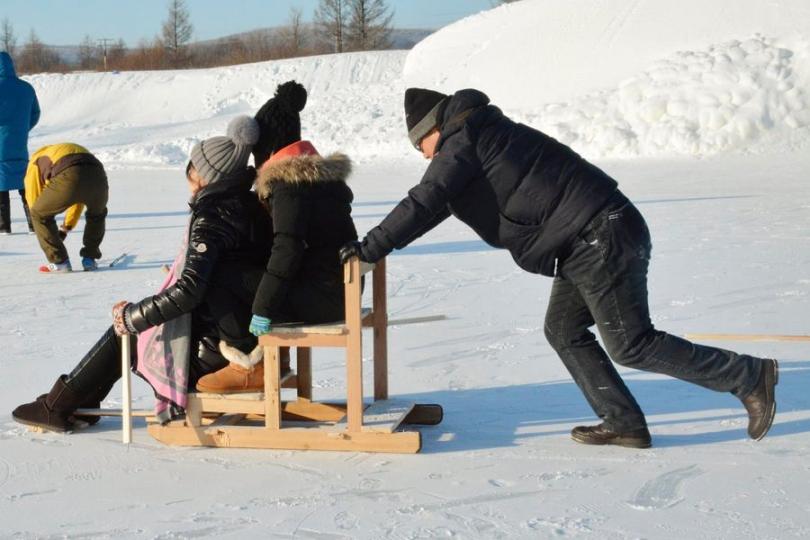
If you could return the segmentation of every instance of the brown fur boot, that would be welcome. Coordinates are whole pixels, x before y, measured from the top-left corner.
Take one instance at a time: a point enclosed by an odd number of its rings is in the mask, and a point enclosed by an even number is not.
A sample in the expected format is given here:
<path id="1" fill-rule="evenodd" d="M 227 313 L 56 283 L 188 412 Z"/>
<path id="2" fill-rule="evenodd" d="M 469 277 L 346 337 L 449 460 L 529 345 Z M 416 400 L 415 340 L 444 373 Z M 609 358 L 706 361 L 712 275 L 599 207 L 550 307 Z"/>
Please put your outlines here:
<path id="1" fill-rule="evenodd" d="M 48 431 L 65 432 L 72 430 L 73 425 L 69 418 L 85 398 L 76 393 L 71 387 L 66 384 L 66 376 L 62 375 L 58 379 L 51 390 L 47 395 L 41 396 L 32 402 L 18 406 L 12 413 L 14 420 L 20 423 L 41 428 Z"/>
<path id="2" fill-rule="evenodd" d="M 233 393 L 260 392 L 264 390 L 264 378 L 263 351 L 261 347 L 257 346 L 248 355 L 235 347 L 229 345 L 224 341 L 220 341 L 219 348 L 223 357 L 229 361 L 229 365 L 213 373 L 206 375 L 199 379 L 196 386 L 198 391 L 210 393 Z"/>

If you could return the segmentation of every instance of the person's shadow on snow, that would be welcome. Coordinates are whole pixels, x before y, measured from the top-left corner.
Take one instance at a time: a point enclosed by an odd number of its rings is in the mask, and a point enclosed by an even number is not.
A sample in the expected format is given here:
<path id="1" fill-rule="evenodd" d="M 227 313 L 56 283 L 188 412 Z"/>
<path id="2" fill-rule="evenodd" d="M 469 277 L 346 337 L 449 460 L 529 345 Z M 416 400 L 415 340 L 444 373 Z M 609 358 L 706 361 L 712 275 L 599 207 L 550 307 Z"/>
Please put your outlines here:
<path id="1" fill-rule="evenodd" d="M 394 397 L 419 403 L 438 403 L 444 407 L 444 420 L 437 426 L 412 426 L 422 432 L 422 453 L 461 452 L 471 450 L 515 446 L 528 439 L 568 436 L 573 426 L 598 424 L 600 420 L 593 415 L 578 387 L 570 380 L 543 383 L 398 395 Z M 740 401 L 732 395 L 715 392 L 672 378 L 654 378 L 643 371 L 623 372 L 623 377 L 647 416 L 655 448 L 705 445 L 733 441 L 749 441 L 747 433 L 747 415 Z M 810 419 L 789 420 L 780 418 L 780 413 L 810 410 L 810 398 L 805 390 L 810 386 L 810 362 L 782 361 L 780 365 L 780 379 L 776 388 L 777 414 L 766 440 L 810 431 Z M 662 434 L 659 428 L 675 424 L 694 424 L 700 426 L 700 431 L 693 434 Z"/>

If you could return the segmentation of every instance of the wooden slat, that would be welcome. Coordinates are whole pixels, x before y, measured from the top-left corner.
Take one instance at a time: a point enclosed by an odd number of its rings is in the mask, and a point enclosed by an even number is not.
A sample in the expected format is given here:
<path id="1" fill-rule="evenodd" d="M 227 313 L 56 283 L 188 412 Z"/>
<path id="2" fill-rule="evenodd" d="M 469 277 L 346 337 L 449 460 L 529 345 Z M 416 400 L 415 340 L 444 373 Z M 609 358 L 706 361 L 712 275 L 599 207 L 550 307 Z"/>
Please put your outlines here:
<path id="1" fill-rule="evenodd" d="M 114 408 L 95 408 L 93 409 L 83 408 L 75 410 L 74 415 L 93 416 L 106 416 L 117 417 L 122 416 L 123 412 L 122 409 Z M 138 409 L 134 409 L 130 411 L 132 417 L 154 417 L 154 410 Z"/>
<path id="2" fill-rule="evenodd" d="M 168 445 L 285 449 L 402 453 L 417 453 L 421 447 L 421 437 L 418 431 L 404 431 L 392 433 L 361 432 L 357 433 L 336 433 L 317 428 L 287 428 L 280 430 L 242 426 L 221 427 L 215 429 L 207 428 L 186 428 L 173 423 L 165 426 L 150 424 L 147 430 L 155 439 Z"/>
<path id="3" fill-rule="evenodd" d="M 691 334 L 686 334 L 685 338 L 689 340 L 698 340 L 742 341 L 761 342 L 810 342 L 810 335 L 780 335 L 758 334 L 725 334 L 719 333 L 715 334 L 711 333 L 693 333 Z"/>
<path id="4" fill-rule="evenodd" d="M 259 339 L 259 344 L 263 346 L 304 347 L 339 347 L 341 348 L 346 346 L 346 334 L 333 334 L 335 335 L 316 333 L 293 333 L 285 334 L 271 333 L 263 335 Z"/>
<path id="5" fill-rule="evenodd" d="M 237 424 L 244 419 L 246 415 L 242 414 L 226 414 L 217 419 L 206 427 L 205 430 L 206 434 L 211 435 L 218 428 L 225 426 L 232 426 Z"/>
<path id="6" fill-rule="evenodd" d="M 394 432 L 415 407 L 415 403 L 403 400 L 390 399 L 392 400 L 382 400 L 376 401 L 366 408 L 363 414 L 363 424 L 362 431 L 367 432 L 390 433 Z M 346 428 L 345 417 L 335 425 L 336 431 L 341 431 Z"/>
<path id="7" fill-rule="evenodd" d="M 283 324 L 272 327 L 271 332 L 264 335 L 272 336 L 278 334 L 315 334 L 338 335 L 342 335 L 346 333 L 346 326 L 344 321 L 334 321 L 336 322 L 317 324 Z M 369 317 L 372 313 L 372 308 L 362 308 L 361 313 L 361 317 Z"/>

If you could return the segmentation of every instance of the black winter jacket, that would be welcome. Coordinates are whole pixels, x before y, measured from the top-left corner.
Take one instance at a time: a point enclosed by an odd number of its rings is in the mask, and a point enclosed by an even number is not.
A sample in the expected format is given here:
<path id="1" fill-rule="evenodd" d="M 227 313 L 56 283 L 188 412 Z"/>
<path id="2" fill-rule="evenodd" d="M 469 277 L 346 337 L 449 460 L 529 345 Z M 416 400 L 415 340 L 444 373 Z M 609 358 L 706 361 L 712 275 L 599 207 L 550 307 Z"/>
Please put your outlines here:
<path id="1" fill-rule="evenodd" d="M 343 279 L 338 253 L 341 246 L 358 237 L 351 215 L 352 191 L 345 182 L 351 171 L 351 162 L 345 154 L 333 154 L 328 156 L 305 155 L 268 163 L 261 169 L 257 183 L 257 190 L 272 218 L 274 234 L 272 253 L 253 304 L 253 313 L 275 320 L 287 316 L 286 303 L 292 287 L 314 284 L 342 295 Z"/>
<path id="2" fill-rule="evenodd" d="M 568 147 L 539 131 L 508 119 L 480 90 L 462 90 L 450 97 L 440 116 L 440 136 L 436 154 L 422 179 L 379 225 L 369 232 L 362 245 L 362 257 L 374 263 L 394 249 L 401 249 L 452 214 L 470 226 L 485 241 L 494 247 L 508 249 L 519 266 L 529 272 L 553 276 L 556 258 L 564 258 L 566 250 L 574 238 L 617 189 L 617 183 L 601 170 L 586 161 Z"/>
<path id="3" fill-rule="evenodd" d="M 190 202 L 191 211 L 188 244 L 183 271 L 178 280 L 171 286 L 155 295 L 128 306 L 124 318 L 139 332 L 189 312 L 194 312 L 195 318 L 220 331 L 218 337 L 235 344 L 247 337 L 253 297 L 270 253 L 272 228 L 266 212 L 254 192 L 250 191 L 255 175 L 255 169 L 249 168 L 239 174 L 220 180 L 202 189 Z"/>

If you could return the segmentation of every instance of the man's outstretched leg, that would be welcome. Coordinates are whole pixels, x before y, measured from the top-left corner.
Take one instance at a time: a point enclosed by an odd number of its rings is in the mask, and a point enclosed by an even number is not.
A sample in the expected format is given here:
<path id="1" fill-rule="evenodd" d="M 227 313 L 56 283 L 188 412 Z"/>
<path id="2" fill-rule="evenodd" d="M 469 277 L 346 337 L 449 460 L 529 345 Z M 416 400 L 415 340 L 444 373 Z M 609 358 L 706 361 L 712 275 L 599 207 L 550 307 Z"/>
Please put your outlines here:
<path id="1" fill-rule="evenodd" d="M 649 315 L 647 288 L 647 273 L 651 248 L 649 233 L 641 215 L 634 206 L 626 201 L 617 201 L 598 214 L 583 232 L 581 240 L 563 266 L 562 273 L 574 282 L 596 323 L 610 357 L 619 364 L 641 370 L 669 375 L 720 392 L 730 392 L 741 400 L 749 415 L 748 435 L 758 440 L 766 434 L 772 423 L 775 412 L 774 388 L 778 379 L 778 364 L 773 360 L 766 360 L 721 349 L 696 344 L 655 329 Z"/>

